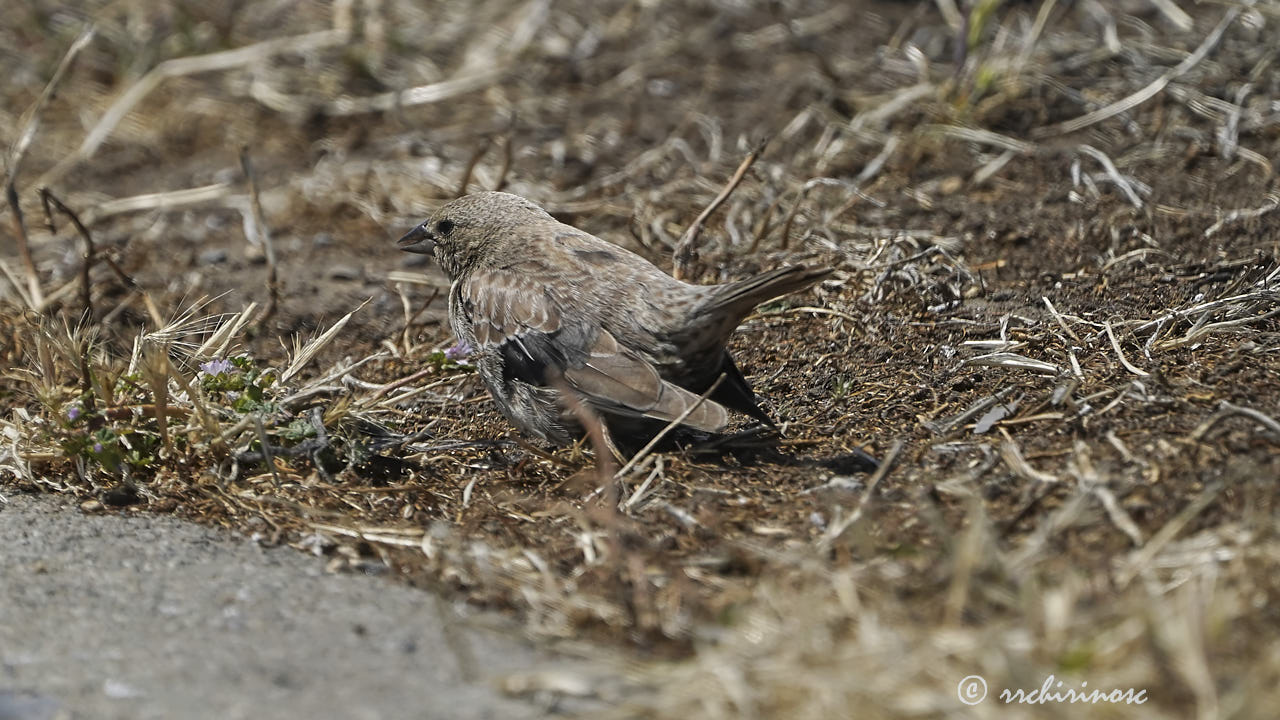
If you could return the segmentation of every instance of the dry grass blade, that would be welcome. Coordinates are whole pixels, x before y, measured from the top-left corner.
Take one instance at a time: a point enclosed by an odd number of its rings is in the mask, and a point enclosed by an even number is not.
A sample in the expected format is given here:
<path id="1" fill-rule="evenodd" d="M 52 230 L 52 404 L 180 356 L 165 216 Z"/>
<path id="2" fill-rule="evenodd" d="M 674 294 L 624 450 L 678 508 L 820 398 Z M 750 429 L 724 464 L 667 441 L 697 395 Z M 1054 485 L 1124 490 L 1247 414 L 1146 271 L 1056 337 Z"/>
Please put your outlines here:
<path id="1" fill-rule="evenodd" d="M 1132 373 L 1141 377 L 1148 377 L 1149 373 L 1138 368 L 1128 361 L 1123 352 L 1111 326 L 1110 322 L 1104 323 L 1105 332 L 1112 347 L 1123 366 Z"/>
<path id="2" fill-rule="evenodd" d="M 287 383 L 306 367 L 326 345 L 333 341 L 347 324 L 355 313 L 364 308 L 368 301 L 342 317 L 323 333 L 307 343 L 294 354 L 289 363 L 281 373 L 280 378 L 280 383 Z"/>
<path id="3" fill-rule="evenodd" d="M 706 221 L 723 204 L 739 185 L 752 166 L 767 147 L 768 139 L 759 142 L 740 164 L 729 181 L 715 198 L 697 217 L 681 237 L 674 251 L 674 277 L 688 281 L 693 274 L 698 255 L 695 244 Z"/>
<path id="4" fill-rule="evenodd" d="M 1152 99 L 1167 87 L 1169 83 L 1185 74 L 1205 59 L 1216 46 L 1226 31 L 1239 15 L 1240 11 L 1236 6 L 1228 9 L 1221 19 L 1196 50 L 1177 65 L 1143 88 L 1118 101 L 1074 119 L 1037 130 L 1034 135 L 1038 137 L 1045 137 L 1076 132 L 1115 116 L 1129 111 Z"/>
<path id="5" fill-rule="evenodd" d="M 152 210 L 173 210 L 200 205 L 231 196 L 232 186 L 227 183 L 217 183 L 204 186 L 146 194 L 106 201 L 88 209 L 84 214 L 84 222 L 91 225 L 122 214 Z"/>
<path id="6" fill-rule="evenodd" d="M 37 185 L 48 186 L 55 184 L 79 163 L 91 157 L 132 109 L 167 79 L 187 75 L 224 70 L 266 60 L 277 55 L 289 53 L 301 53 L 342 44 L 349 39 L 346 33 L 334 30 L 327 30 L 291 37 L 271 39 L 248 46 L 199 56 L 170 59 L 159 64 L 126 90 L 111 106 L 87 135 L 77 150 L 41 176 Z"/>
<path id="7" fill-rule="evenodd" d="M 995 352 L 968 359 L 961 365 L 997 367 L 1029 370 L 1035 372 L 1055 375 L 1060 373 L 1060 369 L 1051 363 L 1037 360 L 1013 353 L 1005 352 Z"/>
<path id="8" fill-rule="evenodd" d="M 485 59 L 464 66 L 458 74 L 445 80 L 400 91 L 392 91 L 369 97 L 342 97 L 325 104 L 323 113 L 334 116 L 347 116 L 387 111 L 439 102 L 479 90 L 493 84 L 509 70 L 510 66 L 535 37 L 548 16 L 549 0 L 529 0 L 518 10 L 509 14 L 510 35 L 494 33 L 499 28 L 489 28 L 489 33 L 481 34 L 476 41 L 482 46 L 472 48 L 471 57 Z M 483 46 L 486 34 L 500 39 L 500 44 L 492 48 Z"/>
<path id="9" fill-rule="evenodd" d="M 256 234 L 255 243 L 263 246 L 268 271 L 267 278 L 268 301 L 261 314 L 256 320 L 257 324 L 262 325 L 275 314 L 279 301 L 279 286 L 276 253 L 271 231 L 267 223 L 262 207 L 257 177 L 247 148 L 242 148 L 240 155 L 241 168 L 250 185 L 252 217 Z"/>
<path id="10" fill-rule="evenodd" d="M 222 323 L 193 353 L 193 358 L 198 359 L 221 357 L 225 357 L 232 343 L 254 316 L 257 308 L 257 303 L 251 302 L 229 322 Z"/>
<path id="11" fill-rule="evenodd" d="M 28 149 L 38 130 L 42 113 L 55 94 L 58 87 L 80 53 L 93 39 L 96 34 L 96 27 L 91 24 L 84 29 L 68 48 L 37 101 L 26 113 L 24 126 L 17 140 L 10 149 L 6 164 L 7 174 L 6 185 L 13 186 Z"/>

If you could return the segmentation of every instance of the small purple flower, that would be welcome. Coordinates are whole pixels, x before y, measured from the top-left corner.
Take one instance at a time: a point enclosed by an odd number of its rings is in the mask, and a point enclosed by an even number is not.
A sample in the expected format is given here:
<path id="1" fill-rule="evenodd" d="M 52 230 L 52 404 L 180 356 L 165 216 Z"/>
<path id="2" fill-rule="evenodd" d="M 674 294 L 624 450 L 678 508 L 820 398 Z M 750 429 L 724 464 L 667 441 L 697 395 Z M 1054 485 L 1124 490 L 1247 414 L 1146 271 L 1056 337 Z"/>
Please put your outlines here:
<path id="1" fill-rule="evenodd" d="M 67 410 L 67 419 L 70 421 L 74 421 L 80 416 L 81 412 L 80 408 L 77 406 L 73 406 Z"/>
<path id="2" fill-rule="evenodd" d="M 241 394 L 239 391 L 232 391 L 230 390 L 225 393 L 227 400 L 234 402 L 240 398 Z"/>
<path id="3" fill-rule="evenodd" d="M 215 358 L 199 366 L 200 371 L 209 376 L 214 376 L 231 372 L 235 367 L 228 359 L 219 359 Z"/>
<path id="4" fill-rule="evenodd" d="M 99 442 L 95 442 L 93 448 L 93 452 L 99 454 L 103 452 L 103 445 Z"/>
<path id="5" fill-rule="evenodd" d="M 472 353 L 472 349 L 468 343 L 460 342 L 444 351 L 444 357 L 450 361 L 456 362 L 466 358 Z"/>

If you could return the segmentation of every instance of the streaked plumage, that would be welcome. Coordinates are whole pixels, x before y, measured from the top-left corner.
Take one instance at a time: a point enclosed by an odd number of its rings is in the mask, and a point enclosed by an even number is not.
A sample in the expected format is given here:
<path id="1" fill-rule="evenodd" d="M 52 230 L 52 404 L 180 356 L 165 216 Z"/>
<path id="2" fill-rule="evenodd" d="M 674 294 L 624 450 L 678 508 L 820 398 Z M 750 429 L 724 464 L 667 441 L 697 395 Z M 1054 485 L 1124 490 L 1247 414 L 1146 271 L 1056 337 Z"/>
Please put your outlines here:
<path id="1" fill-rule="evenodd" d="M 449 298 L 450 323 L 459 340 L 473 348 L 477 370 L 503 414 L 524 433 L 562 444 L 581 434 L 581 428 L 559 398 L 562 387 L 569 387 L 600 415 L 616 439 L 640 439 L 680 416 L 724 373 L 722 384 L 682 422 L 707 433 L 723 430 L 733 409 L 772 425 L 725 347 L 737 325 L 761 302 L 806 288 L 830 274 L 831 270 L 791 266 L 725 285 L 697 286 L 678 281 L 638 255 L 555 220 L 535 204 L 512 194 L 486 191 L 449 202 L 399 240 L 405 251 L 433 254 L 452 282 Z"/>

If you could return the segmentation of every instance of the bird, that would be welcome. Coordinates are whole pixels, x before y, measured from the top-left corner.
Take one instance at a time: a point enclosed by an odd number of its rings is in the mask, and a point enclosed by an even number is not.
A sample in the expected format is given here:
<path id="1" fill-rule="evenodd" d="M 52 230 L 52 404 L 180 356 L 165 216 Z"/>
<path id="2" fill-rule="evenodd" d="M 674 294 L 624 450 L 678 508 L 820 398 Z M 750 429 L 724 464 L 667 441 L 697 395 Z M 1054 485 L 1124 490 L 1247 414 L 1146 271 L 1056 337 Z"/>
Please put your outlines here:
<path id="1" fill-rule="evenodd" d="M 726 347 L 731 335 L 747 316 L 763 302 L 808 288 L 832 274 L 833 268 L 789 265 L 728 284 L 698 285 L 679 281 L 640 255 L 555 219 L 540 206 L 518 195 L 494 191 L 469 194 L 447 202 L 396 242 L 401 251 L 432 255 L 450 281 L 448 316 L 460 347 L 471 348 L 469 359 L 501 412 L 523 434 L 561 446 L 585 435 L 580 413 L 573 410 L 575 399 L 595 413 L 612 440 L 628 444 L 646 441 L 674 422 L 705 433 L 723 432 L 734 410 L 775 428 Z"/>

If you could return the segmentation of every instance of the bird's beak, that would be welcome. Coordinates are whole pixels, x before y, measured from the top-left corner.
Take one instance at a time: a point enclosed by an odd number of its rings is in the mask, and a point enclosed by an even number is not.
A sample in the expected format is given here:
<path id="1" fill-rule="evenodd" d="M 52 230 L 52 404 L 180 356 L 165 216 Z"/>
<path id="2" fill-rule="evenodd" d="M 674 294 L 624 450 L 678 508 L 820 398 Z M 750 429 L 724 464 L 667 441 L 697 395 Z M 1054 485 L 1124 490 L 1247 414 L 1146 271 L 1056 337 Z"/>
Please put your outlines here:
<path id="1" fill-rule="evenodd" d="M 435 238 L 424 223 L 415 227 L 397 241 L 397 245 L 399 249 L 407 252 L 432 255 L 435 247 Z"/>

